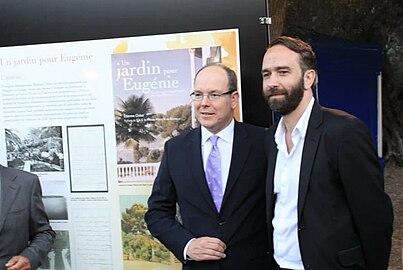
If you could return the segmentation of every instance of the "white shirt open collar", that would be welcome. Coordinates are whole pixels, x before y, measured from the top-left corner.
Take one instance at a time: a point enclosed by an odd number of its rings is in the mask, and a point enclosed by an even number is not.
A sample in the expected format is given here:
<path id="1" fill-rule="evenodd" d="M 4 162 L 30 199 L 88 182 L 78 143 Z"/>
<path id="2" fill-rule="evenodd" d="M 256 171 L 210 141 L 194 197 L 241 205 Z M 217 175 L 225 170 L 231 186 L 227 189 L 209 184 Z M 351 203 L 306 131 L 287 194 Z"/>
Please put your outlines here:
<path id="1" fill-rule="evenodd" d="M 298 121 L 294 129 L 291 134 L 292 138 L 293 137 L 297 134 L 303 139 L 305 138 L 307 128 L 314 103 L 315 99 L 312 97 L 307 107 L 302 115 Z M 281 148 L 279 147 L 286 147 L 285 142 L 285 129 L 283 117 L 281 117 L 276 131 L 274 137 L 275 137 L 275 141 L 279 149 Z"/>

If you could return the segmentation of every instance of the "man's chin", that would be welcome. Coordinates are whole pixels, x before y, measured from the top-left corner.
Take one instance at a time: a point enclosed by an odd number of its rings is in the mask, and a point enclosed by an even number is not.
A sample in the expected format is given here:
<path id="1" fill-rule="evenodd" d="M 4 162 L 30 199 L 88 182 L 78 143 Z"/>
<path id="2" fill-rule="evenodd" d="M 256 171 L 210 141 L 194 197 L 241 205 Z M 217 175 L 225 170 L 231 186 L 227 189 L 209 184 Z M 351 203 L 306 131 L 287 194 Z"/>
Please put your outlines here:
<path id="1" fill-rule="evenodd" d="M 284 106 L 279 106 L 279 104 L 269 104 L 269 106 L 272 111 L 277 113 L 283 116 L 289 114 L 289 111 L 287 111 L 282 107 Z"/>
<path id="2" fill-rule="evenodd" d="M 281 101 L 277 99 L 275 100 L 271 99 L 268 101 L 269 107 L 270 107 L 272 111 L 276 111 L 276 112 L 282 109 L 283 105 Z"/>
<path id="3" fill-rule="evenodd" d="M 210 128 L 212 125 L 213 127 L 213 121 L 210 119 L 200 119 L 199 121 L 200 125 L 205 126 L 203 127 Z"/>

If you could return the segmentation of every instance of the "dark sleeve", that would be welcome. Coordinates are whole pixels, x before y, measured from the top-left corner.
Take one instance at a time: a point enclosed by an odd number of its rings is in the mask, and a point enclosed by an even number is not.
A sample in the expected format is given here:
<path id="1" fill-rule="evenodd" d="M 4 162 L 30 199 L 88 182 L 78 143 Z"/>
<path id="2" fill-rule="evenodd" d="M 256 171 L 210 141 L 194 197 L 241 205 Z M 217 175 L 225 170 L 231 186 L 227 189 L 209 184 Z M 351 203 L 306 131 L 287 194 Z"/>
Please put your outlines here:
<path id="1" fill-rule="evenodd" d="M 344 128 L 338 155 L 340 176 L 345 190 L 346 197 L 352 213 L 354 223 L 362 244 L 365 258 L 369 270 L 380 270 L 387 269 L 391 247 L 391 241 L 393 221 L 393 211 L 391 201 L 389 197 L 384 191 L 384 183 L 383 174 L 371 136 L 367 128 L 364 123 L 353 117 Z"/>
<path id="2" fill-rule="evenodd" d="M 148 200 L 148 210 L 145 215 L 145 220 L 149 230 L 154 237 L 155 237 L 171 251 L 180 261 L 184 262 L 183 252 L 185 246 L 191 238 L 195 237 L 183 227 L 176 217 L 176 208 L 177 198 L 175 186 L 170 174 L 169 155 L 169 140 L 164 147 L 164 153 L 158 173 L 154 182 L 152 192 Z"/>
<path id="3" fill-rule="evenodd" d="M 55 233 L 50 226 L 47 214 L 46 214 L 42 200 L 42 193 L 40 184 L 37 176 L 33 176 L 32 189 L 30 203 L 31 201 L 30 210 L 30 242 L 28 246 L 22 251 L 20 255 L 27 257 L 30 261 L 32 270 L 38 268 L 42 263 L 46 257 L 52 246 L 55 238 Z"/>

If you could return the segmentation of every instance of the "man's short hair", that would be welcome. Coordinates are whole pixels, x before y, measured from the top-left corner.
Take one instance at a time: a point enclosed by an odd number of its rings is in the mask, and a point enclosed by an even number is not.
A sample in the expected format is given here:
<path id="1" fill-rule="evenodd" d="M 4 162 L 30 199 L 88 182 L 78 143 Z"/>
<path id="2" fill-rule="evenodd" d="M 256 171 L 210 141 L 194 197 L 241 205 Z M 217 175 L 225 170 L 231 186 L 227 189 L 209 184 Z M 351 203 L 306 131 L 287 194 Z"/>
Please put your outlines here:
<path id="1" fill-rule="evenodd" d="M 315 54 L 311 46 L 307 43 L 298 38 L 294 37 L 285 36 L 281 36 L 274 40 L 270 43 L 268 49 L 276 45 L 282 45 L 295 52 L 300 55 L 300 65 L 303 72 L 309 69 L 313 69 L 313 70 L 317 71 L 317 62 Z"/>
<path id="2" fill-rule="evenodd" d="M 207 64 L 204 66 L 199 70 L 197 72 L 195 76 L 195 80 L 200 72 L 204 69 L 208 67 L 214 66 L 222 68 L 227 74 L 228 82 L 228 90 L 226 91 L 237 91 L 237 77 L 235 71 L 230 68 L 227 66 L 219 62 L 214 62 L 216 63 L 211 63 Z"/>

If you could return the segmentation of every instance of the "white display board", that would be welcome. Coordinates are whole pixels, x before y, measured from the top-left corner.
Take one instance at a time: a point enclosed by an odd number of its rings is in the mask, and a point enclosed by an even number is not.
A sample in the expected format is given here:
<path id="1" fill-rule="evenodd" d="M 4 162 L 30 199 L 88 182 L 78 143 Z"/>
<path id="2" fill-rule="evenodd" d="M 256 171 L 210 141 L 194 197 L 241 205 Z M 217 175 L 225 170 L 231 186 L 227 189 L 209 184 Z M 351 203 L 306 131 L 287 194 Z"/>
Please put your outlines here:
<path id="1" fill-rule="evenodd" d="M 155 175 L 158 169 L 165 141 L 196 125 L 189 96 L 192 91 L 194 73 L 207 62 L 221 62 L 233 68 L 239 76 L 238 87 L 240 91 L 240 61 L 237 29 L 161 35 L 9 47 L 0 48 L 0 142 L 0 164 L 38 174 L 43 190 L 43 198 L 52 226 L 57 231 L 57 241 L 41 269 L 113 270 L 122 269 L 180 269 L 180 264 L 147 230 L 143 217 Z M 234 117 L 241 121 L 242 110 L 241 101 Z"/>

